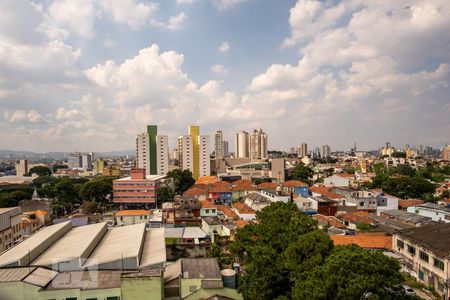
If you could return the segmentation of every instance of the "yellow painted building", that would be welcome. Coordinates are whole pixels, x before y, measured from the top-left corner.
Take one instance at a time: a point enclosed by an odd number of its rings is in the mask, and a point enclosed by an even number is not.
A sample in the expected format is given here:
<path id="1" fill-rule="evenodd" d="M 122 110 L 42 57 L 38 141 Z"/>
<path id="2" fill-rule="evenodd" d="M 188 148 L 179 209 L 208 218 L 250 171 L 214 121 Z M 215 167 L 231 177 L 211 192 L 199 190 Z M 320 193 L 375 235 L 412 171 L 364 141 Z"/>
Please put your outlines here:
<path id="1" fill-rule="evenodd" d="M 190 125 L 188 129 L 188 134 L 192 137 L 192 141 L 193 167 L 193 175 L 194 179 L 198 179 L 200 177 L 199 162 L 199 137 L 200 127 L 198 126 Z"/>

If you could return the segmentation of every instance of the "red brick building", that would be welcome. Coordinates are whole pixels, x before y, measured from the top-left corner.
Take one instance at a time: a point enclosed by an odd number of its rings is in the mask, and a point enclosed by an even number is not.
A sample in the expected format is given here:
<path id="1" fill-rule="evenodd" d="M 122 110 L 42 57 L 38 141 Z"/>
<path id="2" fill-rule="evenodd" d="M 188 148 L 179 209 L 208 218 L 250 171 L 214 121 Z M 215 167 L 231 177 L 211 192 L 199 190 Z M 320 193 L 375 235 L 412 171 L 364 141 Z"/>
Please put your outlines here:
<path id="1" fill-rule="evenodd" d="M 166 177 L 163 175 L 146 175 L 146 169 L 133 169 L 131 172 L 131 177 L 127 177 L 119 179 L 113 181 L 113 202 L 117 203 L 142 204 L 156 204 L 157 196 L 157 192 L 160 187 L 162 180 Z"/>

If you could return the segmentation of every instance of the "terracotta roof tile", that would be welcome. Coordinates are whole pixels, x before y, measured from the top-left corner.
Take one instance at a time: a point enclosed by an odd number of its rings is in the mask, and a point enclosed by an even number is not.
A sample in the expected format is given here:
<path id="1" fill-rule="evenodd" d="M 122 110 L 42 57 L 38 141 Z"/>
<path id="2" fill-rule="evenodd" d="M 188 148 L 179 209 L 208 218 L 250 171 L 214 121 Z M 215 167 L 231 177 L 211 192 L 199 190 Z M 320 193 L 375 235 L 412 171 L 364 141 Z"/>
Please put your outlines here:
<path id="1" fill-rule="evenodd" d="M 244 184 L 249 185 L 253 185 L 253 182 L 249 180 L 245 180 L 241 179 L 239 180 L 234 181 L 233 180 L 232 185 L 242 185 Z"/>
<path id="2" fill-rule="evenodd" d="M 150 215 L 151 213 L 151 211 L 147 210 L 121 210 L 115 213 L 116 216 L 128 216 L 145 215 Z"/>
<path id="3" fill-rule="evenodd" d="M 182 194 L 188 196 L 192 196 L 207 195 L 207 191 L 204 189 L 195 187 L 191 187 L 191 188 L 187 190 Z"/>
<path id="4" fill-rule="evenodd" d="M 278 185 L 276 184 L 278 183 L 270 182 L 264 182 L 257 185 L 258 190 L 259 189 L 276 189 Z"/>
<path id="5" fill-rule="evenodd" d="M 214 176 L 201 176 L 201 178 L 200 176 L 196 182 L 198 184 L 212 184 L 221 180 L 218 177 Z"/>
<path id="6" fill-rule="evenodd" d="M 254 214 L 256 213 L 255 210 L 254 210 L 243 203 L 239 202 L 237 202 L 233 204 L 233 207 L 238 210 L 240 214 Z"/>
<path id="7" fill-rule="evenodd" d="M 331 192 L 328 188 L 321 186 L 311 186 L 309 189 L 311 192 L 316 193 L 331 199 L 338 199 L 342 198 L 342 196 L 336 193 Z"/>
<path id="8" fill-rule="evenodd" d="M 301 181 L 297 180 L 288 180 L 290 181 L 286 181 L 281 185 L 284 187 L 289 187 L 287 188 L 294 187 L 308 187 L 308 184 L 305 183 Z"/>
<path id="9" fill-rule="evenodd" d="M 383 235 L 377 234 L 358 234 L 353 236 L 345 235 L 334 235 L 330 237 L 335 245 L 346 245 L 355 244 L 363 248 L 368 249 L 387 249 L 392 250 L 392 236 Z"/>
<path id="10" fill-rule="evenodd" d="M 217 207 L 219 211 L 221 211 L 227 218 L 234 219 L 238 218 L 237 214 L 228 207 L 223 205 L 218 205 Z"/>
<path id="11" fill-rule="evenodd" d="M 316 219 L 319 221 L 324 222 L 329 225 L 338 228 L 344 228 L 346 227 L 341 220 L 338 219 L 334 217 L 326 216 L 321 214 L 317 214 L 312 217 Z"/>
<path id="12" fill-rule="evenodd" d="M 248 222 L 244 220 L 240 219 L 238 220 L 236 220 L 235 223 L 237 227 L 242 228 L 248 224 Z"/>
<path id="13" fill-rule="evenodd" d="M 424 203 L 424 201 L 419 199 L 399 199 L 398 204 L 399 208 L 405 208 L 422 204 Z"/>
<path id="14" fill-rule="evenodd" d="M 201 208 L 207 209 L 212 208 L 217 208 L 216 206 L 209 201 L 207 200 L 203 200 L 205 201 L 199 201 Z"/>
<path id="15" fill-rule="evenodd" d="M 347 212 L 340 216 L 341 219 L 350 222 L 358 222 L 371 224 L 373 221 L 372 219 L 368 217 L 369 215 L 369 213 L 364 211 L 357 211 L 355 212 Z"/>

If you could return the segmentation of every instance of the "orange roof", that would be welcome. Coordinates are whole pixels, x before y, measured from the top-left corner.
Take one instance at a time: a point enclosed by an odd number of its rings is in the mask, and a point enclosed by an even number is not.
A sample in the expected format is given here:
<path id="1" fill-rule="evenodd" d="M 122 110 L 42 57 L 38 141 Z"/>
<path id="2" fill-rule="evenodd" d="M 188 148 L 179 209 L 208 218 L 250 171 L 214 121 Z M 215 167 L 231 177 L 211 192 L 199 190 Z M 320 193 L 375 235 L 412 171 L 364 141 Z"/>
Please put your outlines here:
<path id="1" fill-rule="evenodd" d="M 399 207 L 404 208 L 405 208 L 422 204 L 424 203 L 424 201 L 419 199 L 409 199 L 403 200 L 405 199 L 399 199 L 398 204 Z"/>
<path id="2" fill-rule="evenodd" d="M 264 182 L 257 185 L 258 190 L 259 189 L 276 189 L 277 187 L 277 183 L 271 182 Z"/>
<path id="3" fill-rule="evenodd" d="M 250 184 L 242 182 L 243 183 L 233 183 L 232 191 L 252 191 L 256 190 L 254 186 Z"/>
<path id="4" fill-rule="evenodd" d="M 312 217 L 316 219 L 319 221 L 324 222 L 329 225 L 332 226 L 339 228 L 343 228 L 347 227 L 343 224 L 343 222 L 338 219 L 334 217 L 331 217 L 320 214 L 317 214 Z"/>
<path id="5" fill-rule="evenodd" d="M 358 234 L 353 236 L 347 235 L 334 235 L 330 237 L 335 245 L 344 245 L 355 244 L 363 248 L 368 249 L 387 249 L 392 250 L 392 236 L 383 235 L 379 234 Z"/>
<path id="6" fill-rule="evenodd" d="M 184 192 L 183 195 L 190 196 L 196 196 L 203 195 L 207 195 L 207 191 L 204 189 L 196 187 L 192 187 Z"/>
<path id="7" fill-rule="evenodd" d="M 231 219 L 239 217 L 237 215 L 237 214 L 228 207 L 223 205 L 218 205 L 217 207 L 219 211 L 221 211 L 227 218 L 231 218 Z"/>
<path id="8" fill-rule="evenodd" d="M 253 185 L 253 182 L 249 180 L 245 180 L 241 179 L 239 180 L 234 181 L 233 180 L 232 185 L 240 185 L 244 184 L 249 185 Z"/>
<path id="9" fill-rule="evenodd" d="M 198 184 L 212 184 L 221 180 L 218 177 L 214 176 L 202 176 L 198 178 L 196 182 Z"/>
<path id="10" fill-rule="evenodd" d="M 342 198 L 342 196 L 336 193 L 331 192 L 328 188 L 321 186 L 311 186 L 309 189 L 311 192 L 316 193 L 331 199 L 337 199 Z"/>
<path id="11" fill-rule="evenodd" d="M 282 184 L 284 188 L 285 187 L 289 187 L 287 188 L 296 187 L 306 187 L 309 185 L 301 181 L 297 180 L 288 180 L 290 181 L 286 181 Z"/>
<path id="12" fill-rule="evenodd" d="M 236 220 L 235 223 L 237 227 L 242 228 L 248 224 L 248 222 L 244 220 L 240 219 L 238 220 Z"/>
<path id="13" fill-rule="evenodd" d="M 339 174 L 335 174 L 335 175 L 346 178 L 354 178 L 355 176 L 354 174 L 342 173 L 337 173 Z"/>
<path id="14" fill-rule="evenodd" d="M 231 184 L 229 182 L 223 181 L 216 181 L 218 182 L 214 182 L 214 183 L 210 185 L 213 187 L 231 187 Z"/>
<path id="15" fill-rule="evenodd" d="M 217 208 L 216 206 L 209 201 L 207 200 L 202 201 L 198 202 L 200 203 L 201 208 L 209 209 L 210 208 Z"/>
<path id="16" fill-rule="evenodd" d="M 151 211 L 149 210 L 121 210 L 115 213 L 116 216 L 127 216 L 150 215 L 151 213 Z"/>
<path id="17" fill-rule="evenodd" d="M 232 192 L 231 187 L 232 186 L 214 186 L 207 192 L 212 193 L 230 193 Z"/>
<path id="18" fill-rule="evenodd" d="M 240 214 L 254 214 L 256 213 L 255 210 L 254 210 L 243 203 L 239 202 L 237 202 L 233 204 L 233 207 L 237 209 L 238 210 Z"/>
<path id="19" fill-rule="evenodd" d="M 37 215 L 46 215 L 49 213 L 47 211 L 41 210 L 36 210 L 35 213 Z"/>
<path id="20" fill-rule="evenodd" d="M 206 190 L 208 189 L 208 185 L 204 184 L 195 184 L 189 188 L 197 188 L 201 189 Z"/>
<path id="21" fill-rule="evenodd" d="M 354 212 L 351 212 L 345 213 L 339 217 L 342 219 L 349 222 L 359 222 L 371 224 L 373 221 L 372 219 L 368 218 L 369 213 L 364 211 L 358 211 Z"/>

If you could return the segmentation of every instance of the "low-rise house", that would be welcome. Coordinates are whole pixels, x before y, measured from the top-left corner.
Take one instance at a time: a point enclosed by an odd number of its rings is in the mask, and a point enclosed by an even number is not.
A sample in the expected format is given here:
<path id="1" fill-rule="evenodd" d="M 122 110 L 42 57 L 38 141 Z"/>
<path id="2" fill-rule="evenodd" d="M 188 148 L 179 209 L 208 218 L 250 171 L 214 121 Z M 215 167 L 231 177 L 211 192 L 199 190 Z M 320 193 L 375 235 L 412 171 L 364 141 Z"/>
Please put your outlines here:
<path id="1" fill-rule="evenodd" d="M 166 266 L 164 277 L 165 284 L 164 293 L 164 297 L 171 298 L 194 300 L 199 299 L 232 299 L 239 300 L 243 299 L 236 289 L 231 287 L 229 283 L 223 281 L 222 274 L 216 258 L 182 258 L 174 263 Z M 228 273 L 223 273 L 229 276 Z M 231 272 L 230 274 L 235 274 Z"/>
<path id="2" fill-rule="evenodd" d="M 124 226 L 137 224 L 142 223 L 147 223 L 150 219 L 151 213 L 153 213 L 149 210 L 121 210 L 115 213 L 115 219 L 117 226 Z"/>
<path id="3" fill-rule="evenodd" d="M 356 212 L 351 212 L 345 213 L 339 216 L 340 219 L 343 220 L 346 227 L 353 230 L 357 230 L 358 228 L 358 224 L 364 223 L 372 226 L 376 223 L 373 218 L 371 218 L 369 213 L 364 211 L 354 211 Z"/>
<path id="4" fill-rule="evenodd" d="M 236 213 L 229 207 L 224 205 L 219 205 L 217 206 L 218 210 L 218 217 L 224 220 L 234 220 L 238 219 L 238 217 Z"/>
<path id="5" fill-rule="evenodd" d="M 433 225 L 401 230 L 395 233 L 393 239 L 393 246 L 394 252 L 402 257 L 400 261 L 403 271 L 408 273 L 419 281 L 427 285 L 431 285 L 441 296 L 444 299 L 448 299 L 450 295 L 449 289 L 450 275 L 450 224 L 441 223 Z"/>
<path id="6" fill-rule="evenodd" d="M 256 218 L 256 211 L 249 207 L 243 203 L 239 202 L 237 202 L 233 204 L 233 208 L 239 217 L 240 219 L 247 220 L 255 220 Z"/>
<path id="7" fill-rule="evenodd" d="M 272 203 L 272 201 L 267 197 L 259 193 L 255 192 L 247 195 L 244 202 L 246 205 L 256 211 L 260 211 L 261 210 Z"/>
<path id="8" fill-rule="evenodd" d="M 207 233 L 203 231 L 200 227 L 177 227 L 173 228 L 166 228 L 164 233 L 166 242 L 166 244 L 185 245 L 195 245 L 209 243 L 210 239 Z"/>
<path id="9" fill-rule="evenodd" d="M 219 240 L 224 239 L 228 240 L 230 238 L 231 234 L 231 226 L 227 226 L 228 224 L 224 222 L 217 217 L 204 217 L 206 218 L 202 218 L 202 230 L 210 236 L 211 240 L 211 242 L 215 243 L 221 241 Z"/>
<path id="10" fill-rule="evenodd" d="M 322 229 L 326 227 L 345 228 L 346 227 L 343 221 L 333 216 L 327 216 L 320 214 L 316 214 L 312 217 L 318 221 L 318 225 L 320 229 Z"/>
<path id="11" fill-rule="evenodd" d="M 204 188 L 196 187 L 192 187 L 187 190 L 182 194 L 185 196 L 191 196 L 196 197 L 199 201 L 203 201 L 207 199 L 208 191 L 207 193 L 206 186 L 202 187 Z"/>
<path id="12" fill-rule="evenodd" d="M 274 182 L 263 182 L 257 185 L 257 190 L 273 190 L 277 188 L 278 186 L 278 184 Z"/>
<path id="13" fill-rule="evenodd" d="M 423 216 L 408 212 L 400 210 L 387 210 L 380 213 L 380 217 L 388 218 L 388 219 L 397 221 L 405 224 L 410 225 L 413 227 L 418 227 L 422 226 L 429 225 L 434 222 L 432 218 Z"/>
<path id="14" fill-rule="evenodd" d="M 235 201 L 239 201 L 245 199 L 246 196 L 250 193 L 256 190 L 256 188 L 254 187 L 252 182 L 248 180 L 238 180 L 233 182 L 232 183 L 232 200 Z"/>
<path id="15" fill-rule="evenodd" d="M 208 200 L 204 200 L 206 201 L 199 201 L 201 209 L 200 210 L 200 216 L 203 217 L 213 217 L 218 215 L 217 206 L 213 204 Z"/>
<path id="16" fill-rule="evenodd" d="M 208 191 L 208 199 L 212 199 L 214 203 L 220 204 L 231 205 L 232 201 L 232 193 L 231 184 L 227 182 L 223 181 L 219 181 L 211 185 L 211 186 Z"/>
<path id="17" fill-rule="evenodd" d="M 22 223 L 22 227 L 23 233 L 22 231 L 23 236 L 27 236 L 31 235 L 39 229 L 47 225 L 51 224 L 50 216 L 48 212 L 46 211 L 41 210 L 37 210 L 33 211 L 23 212 Z"/>
<path id="18" fill-rule="evenodd" d="M 319 213 L 328 216 L 332 216 L 336 215 L 338 204 L 338 202 L 323 196 L 315 197 L 317 196 L 310 196 L 306 197 L 299 197 L 294 200 L 298 207 L 301 202 L 301 207 L 298 208 L 306 213 L 311 214 Z"/>
<path id="19" fill-rule="evenodd" d="M 441 222 L 450 223 L 450 210 L 449 206 L 432 203 L 425 203 L 425 204 L 414 206 L 408 207 L 407 210 L 408 212 L 418 214 L 418 215 L 432 218 L 433 221 Z"/>
<path id="20" fill-rule="evenodd" d="M 282 183 L 283 191 L 283 192 L 287 194 L 291 194 L 300 195 L 304 197 L 308 196 L 309 192 L 308 184 L 298 180 L 290 180 Z"/>
<path id="21" fill-rule="evenodd" d="M 290 195 L 283 193 L 282 189 L 279 187 L 276 188 L 278 189 L 262 189 L 258 191 L 258 193 L 264 196 L 272 202 L 281 202 L 279 201 L 286 203 L 291 200 L 291 199 Z"/>
<path id="22" fill-rule="evenodd" d="M 354 180 L 354 174 L 350 174 L 341 173 L 337 174 L 333 174 L 331 177 L 324 178 L 324 184 L 328 186 L 343 187 L 350 187 L 352 180 Z"/>
<path id="23" fill-rule="evenodd" d="M 328 198 L 339 202 L 340 204 L 345 198 L 345 197 L 339 194 L 333 192 L 328 188 L 324 186 L 311 186 L 309 189 L 310 192 L 312 196 L 323 196 Z"/>

